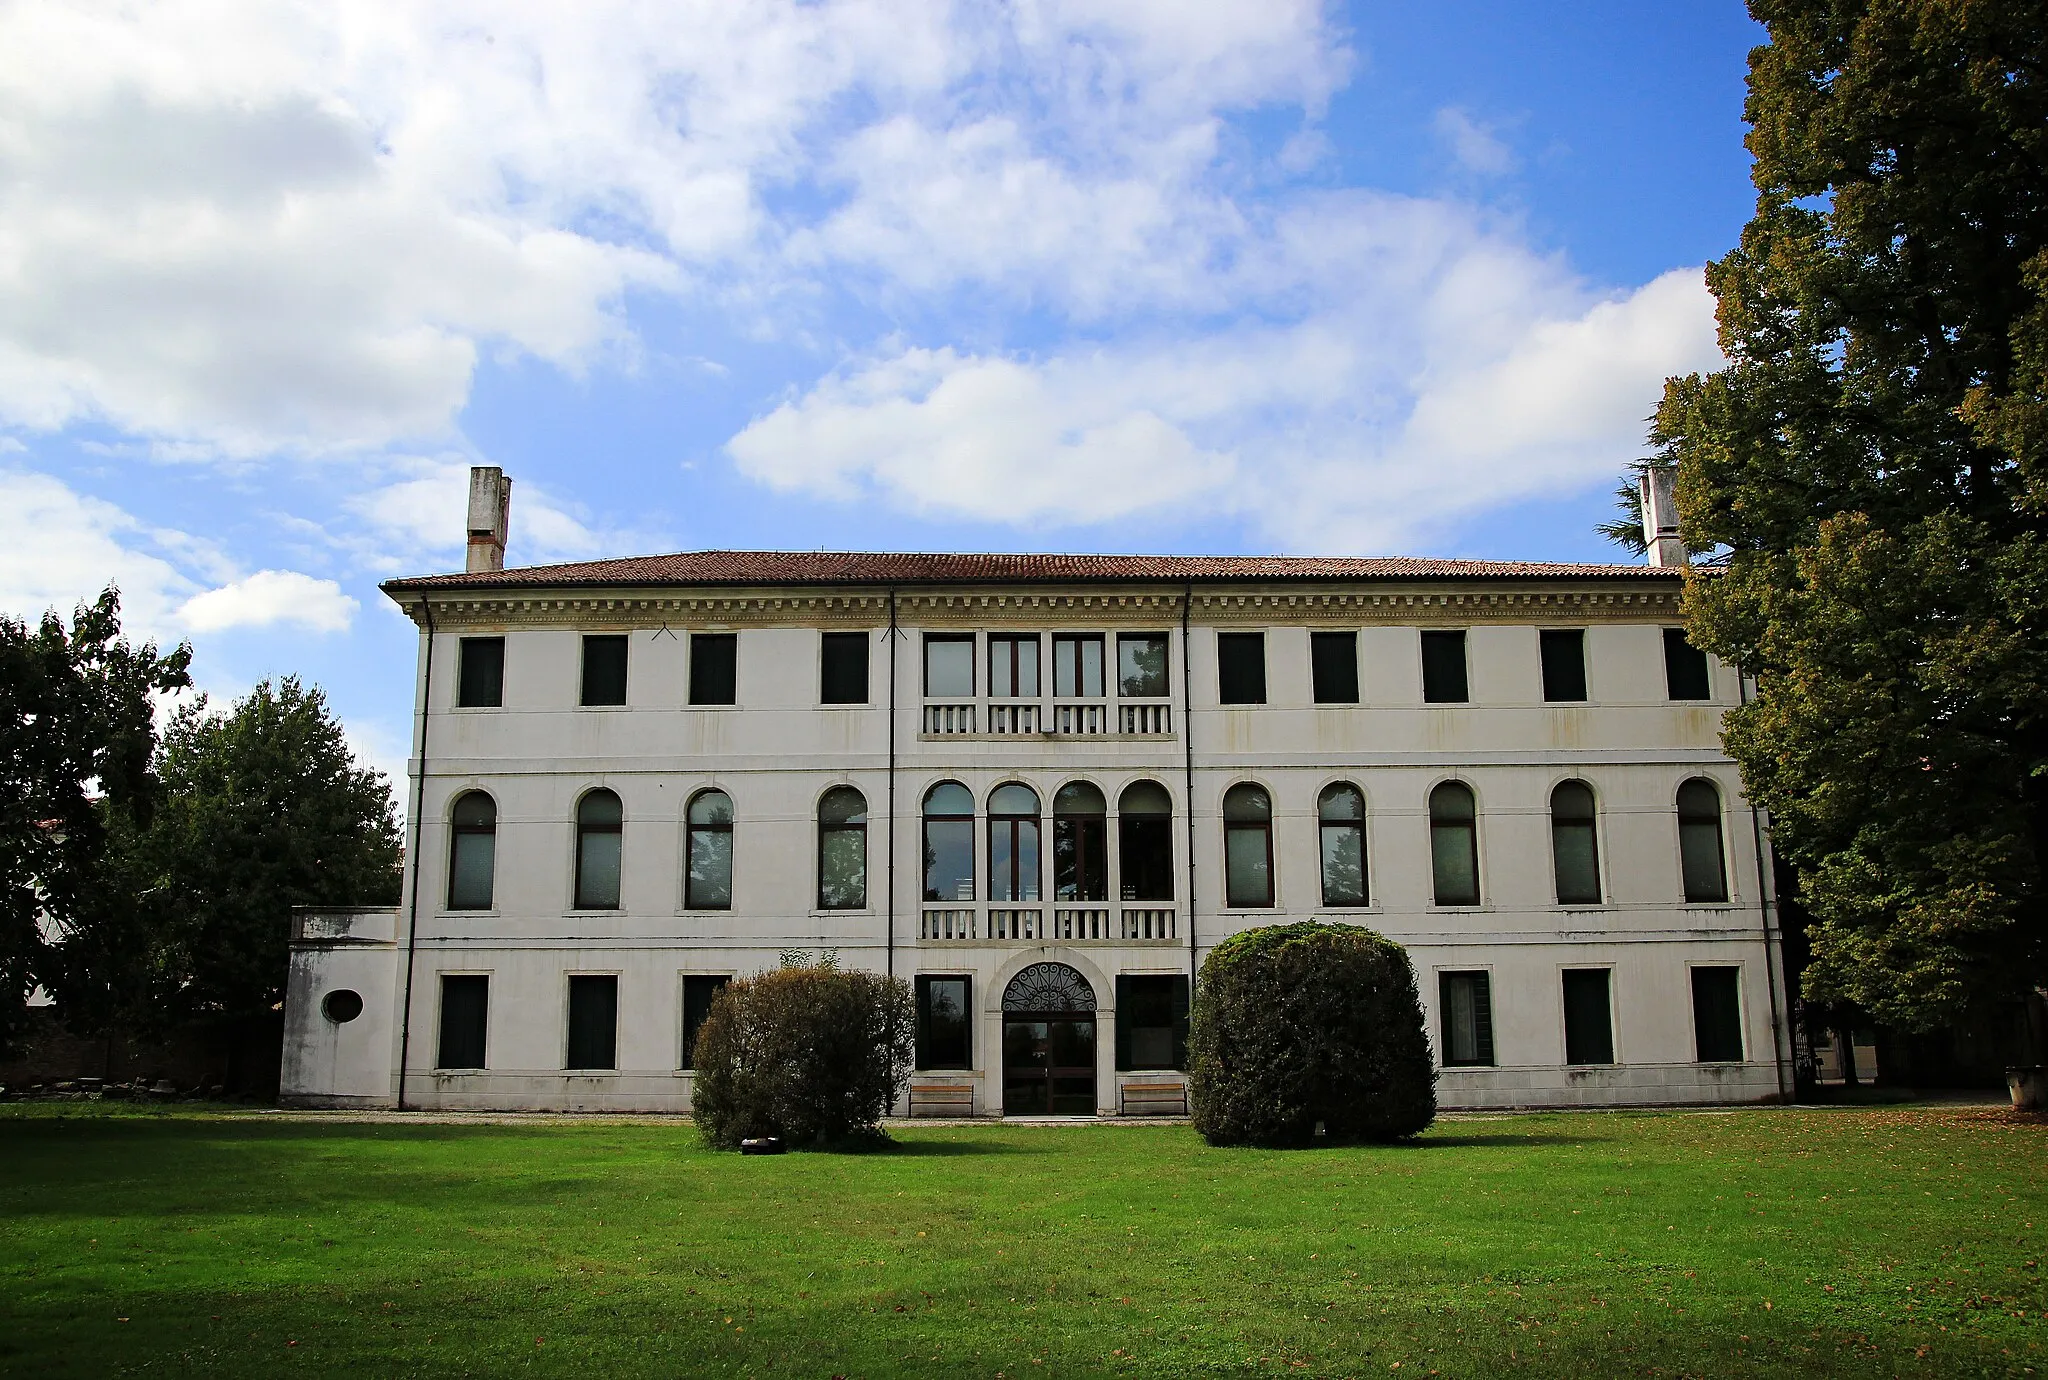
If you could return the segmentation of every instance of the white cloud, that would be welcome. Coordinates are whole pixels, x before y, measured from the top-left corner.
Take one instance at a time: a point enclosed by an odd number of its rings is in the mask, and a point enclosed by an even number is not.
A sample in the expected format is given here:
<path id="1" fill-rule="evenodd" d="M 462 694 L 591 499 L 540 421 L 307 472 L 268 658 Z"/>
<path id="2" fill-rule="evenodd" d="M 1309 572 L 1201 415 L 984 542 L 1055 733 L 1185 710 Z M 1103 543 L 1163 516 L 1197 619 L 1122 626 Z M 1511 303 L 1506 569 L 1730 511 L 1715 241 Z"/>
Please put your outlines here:
<path id="1" fill-rule="evenodd" d="M 76 605 L 94 599 L 108 583 L 120 587 L 124 626 L 148 636 L 175 636 L 175 608 L 200 588 L 200 583 L 150 547 L 176 546 L 182 534 L 167 534 L 150 528 L 116 506 L 78 493 L 53 477 L 21 471 L 0 471 L 0 612 L 32 622 L 52 608 L 67 619 Z"/>
<path id="2" fill-rule="evenodd" d="M 35 58 L 0 65 L 0 420 L 46 429 L 93 417 L 137 435 L 241 455 L 372 445 L 445 432 L 465 400 L 479 350 L 502 347 L 582 369 L 627 334 L 622 303 L 635 290 L 776 290 L 824 252 L 899 274 L 927 259 L 950 214 L 982 212 L 944 269 L 955 276 L 1020 277 L 1085 303 L 1152 257 L 1183 274 L 1225 209 L 1202 187 L 1219 111 L 1279 101 L 1318 107 L 1349 61 L 1314 0 L 1184 6 L 1149 0 L 1041 0 L 1005 9 L 896 0 L 545 4 L 201 0 L 122 8 L 26 0 L 0 10 L 0 50 Z M 808 188 L 814 212 L 770 211 L 769 193 Z M 1015 234 L 1051 210 L 1038 237 Z"/>
<path id="3" fill-rule="evenodd" d="M 234 628 L 262 628 L 291 623 L 318 633 L 346 632 L 360 604 L 335 582 L 291 571 L 261 570 L 245 578 L 205 592 L 187 601 L 178 611 L 179 620 L 196 631 L 213 632 Z"/>
<path id="4" fill-rule="evenodd" d="M 1519 161 L 1511 148 L 1500 136 L 1494 127 L 1480 121 L 1467 110 L 1457 107 L 1445 107 L 1437 112 L 1434 121 L 1435 131 L 1457 163 L 1466 171 L 1486 176 L 1500 176 L 1514 171 Z"/>
<path id="5" fill-rule="evenodd" d="M 1377 231 L 1325 254 L 1408 265 L 1411 275 L 1331 275 L 1355 286 L 1288 324 L 1215 330 L 1194 339 L 1075 351 L 1039 360 L 909 349 L 833 376 L 746 427 L 728 446 L 741 471 L 771 486 L 844 499 L 872 493 L 897 508 L 1040 528 L 1186 510 L 1239 512 L 1284 548 L 1344 552 L 1398 549 L 1457 515 L 1608 477 L 1637 455 L 1664 377 L 1717 363 L 1711 301 L 1698 270 L 1673 271 L 1632 294 L 1596 299 L 1558 269 L 1479 232 L 1388 205 Z"/>

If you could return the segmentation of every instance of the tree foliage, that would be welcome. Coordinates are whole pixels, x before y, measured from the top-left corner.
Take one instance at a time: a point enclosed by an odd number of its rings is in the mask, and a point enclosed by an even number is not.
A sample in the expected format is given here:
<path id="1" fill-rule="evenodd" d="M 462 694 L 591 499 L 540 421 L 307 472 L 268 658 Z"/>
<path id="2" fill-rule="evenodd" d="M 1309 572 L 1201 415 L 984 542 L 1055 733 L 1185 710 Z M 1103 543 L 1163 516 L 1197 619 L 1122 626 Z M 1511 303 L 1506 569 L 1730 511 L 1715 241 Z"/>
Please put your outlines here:
<path id="1" fill-rule="evenodd" d="M 1194 1126 L 1213 1144 L 1297 1146 L 1312 1142 L 1320 1122 L 1327 1137 L 1339 1140 L 1385 1140 L 1416 1135 L 1435 1118 L 1434 1071 L 1413 972 L 1404 949 L 1376 933 L 1351 926 L 1300 923 L 1245 930 L 1219 943 L 1203 964 L 1191 1015 L 1189 1082 Z"/>
<path id="2" fill-rule="evenodd" d="M 801 1147 L 845 1145 L 880 1136 L 880 1122 L 906 1084 L 914 1053 L 914 1006 L 910 987 L 901 979 L 822 966 L 799 966 L 731 981 L 714 1000 L 694 1043 L 693 1117 L 709 1144 L 730 1150 L 749 1137 L 776 1136 Z"/>
<path id="3" fill-rule="evenodd" d="M 1756 700 L 1730 715 L 1725 737 L 1814 918 L 1808 996 L 1857 1002 L 1883 1021 L 1920 1029 L 1946 1021 L 1976 998 L 2021 990 L 2048 977 L 2042 891 L 2048 772 L 2048 307 L 2048 6 L 1996 0 L 1751 0 L 1771 40 L 1751 54 L 1746 117 L 1759 201 L 1736 249 L 1709 269 L 1726 369 L 1669 381 L 1652 436 L 1678 468 L 1678 501 L 1687 544 L 1727 549 L 1720 571 L 1689 576 L 1685 599 L 1692 639 L 1757 676 Z"/>
<path id="4" fill-rule="evenodd" d="M 243 1017 L 267 1011 L 282 999 L 287 973 L 290 912 L 296 904 L 392 904 L 398 899 L 401 838 L 389 785 L 380 773 L 358 765 L 321 691 L 290 678 L 261 682 L 223 714 L 202 696 L 180 707 L 166 726 L 155 763 L 162 801 L 147 826 L 117 831 L 114 865 L 121 885 L 107 889 L 98 932 L 71 963 L 56 991 L 61 1006 L 99 989 L 145 992 L 142 1003 L 121 1013 L 126 1024 L 153 1024 L 202 1017 Z"/>
<path id="5" fill-rule="evenodd" d="M 34 626 L 0 615 L 0 1022 L 14 1027 L 30 989 L 53 978 L 59 950 L 87 929 L 109 884 L 109 830 L 147 827 L 158 795 L 152 770 L 155 696 L 189 685 L 189 648 L 181 646 L 161 656 L 154 644 L 132 645 L 121 636 L 118 592 L 109 586 L 94 603 L 77 607 L 69 630 L 53 611 Z"/>

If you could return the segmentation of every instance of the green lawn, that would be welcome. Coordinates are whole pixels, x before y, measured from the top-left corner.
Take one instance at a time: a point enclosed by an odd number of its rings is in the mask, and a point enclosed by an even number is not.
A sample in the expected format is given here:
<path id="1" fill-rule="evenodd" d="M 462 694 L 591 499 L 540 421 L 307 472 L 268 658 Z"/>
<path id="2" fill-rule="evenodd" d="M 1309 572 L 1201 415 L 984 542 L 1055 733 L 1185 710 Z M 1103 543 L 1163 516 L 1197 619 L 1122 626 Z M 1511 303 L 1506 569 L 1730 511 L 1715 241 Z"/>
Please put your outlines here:
<path id="1" fill-rule="evenodd" d="M 622 1375 L 1177 1375 L 1212 1372 L 1300 1375 L 2028 1374 L 2048 1369 L 2048 1296 L 2038 1267 L 2048 1229 L 2048 1126 L 1985 1110 L 1817 1110 L 1517 1116 L 1444 1122 L 1413 1147 L 1272 1152 L 1210 1150 L 1185 1128 L 1131 1126 L 907 1128 L 894 1154 L 749 1158 L 705 1152 L 686 1124 L 361 1125 L 247 1113 L 140 1112 L 70 1106 L 0 1109 L 0 1374 L 96 1376 L 137 1372 Z"/>

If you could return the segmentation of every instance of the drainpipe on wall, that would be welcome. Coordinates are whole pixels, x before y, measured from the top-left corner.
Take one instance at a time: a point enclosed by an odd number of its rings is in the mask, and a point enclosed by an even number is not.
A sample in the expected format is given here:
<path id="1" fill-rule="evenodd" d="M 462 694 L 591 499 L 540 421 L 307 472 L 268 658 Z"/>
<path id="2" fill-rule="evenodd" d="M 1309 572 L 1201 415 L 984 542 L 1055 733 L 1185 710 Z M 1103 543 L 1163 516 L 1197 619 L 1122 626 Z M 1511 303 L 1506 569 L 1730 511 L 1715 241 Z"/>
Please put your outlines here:
<path id="1" fill-rule="evenodd" d="M 1184 748 L 1185 810 L 1188 857 L 1187 912 L 1188 948 L 1190 968 L 1190 995 L 1192 999 L 1197 974 L 1196 909 L 1196 830 L 1194 816 L 1194 774 L 1192 744 L 1190 630 L 1193 585 L 1190 579 L 1184 589 L 1181 630 L 1183 682 L 1182 733 Z"/>
<path id="2" fill-rule="evenodd" d="M 425 660 L 417 741 L 418 772 L 415 777 L 410 865 L 410 896 L 405 978 L 401 1016 L 401 1046 L 398 1070 L 397 1110 L 406 1110 L 406 1085 L 417 934 L 417 920 L 421 846 L 423 835 L 424 780 L 427 768 L 427 730 L 430 711 L 435 629 L 429 596 L 422 594 L 420 608 L 426 631 Z"/>
<path id="3" fill-rule="evenodd" d="M 886 971 L 889 978 L 894 976 L 895 883 L 896 863 L 895 831 L 896 827 L 897 728 L 898 630 L 896 590 L 889 589 L 889 623 L 886 641 L 889 661 L 887 804 L 888 817 L 885 835 L 888 857 L 886 869 L 887 910 Z"/>
<path id="4" fill-rule="evenodd" d="M 1750 799 L 1749 804 L 1759 879 L 1760 915 L 1765 945 L 1766 981 L 1770 1004 L 1774 1064 L 1781 1101 L 1789 1103 L 1793 1098 L 1788 1088 L 1785 1051 L 1794 1041 L 1794 1033 L 1782 1026 L 1779 986 L 1782 969 L 1782 942 L 1775 934 L 1772 919 L 1775 902 L 1774 874 L 1769 858 L 1769 847 L 1759 807 Z M 1737 667 L 1740 701 L 1745 707 L 1749 702 L 1749 679 L 1744 669 Z"/>

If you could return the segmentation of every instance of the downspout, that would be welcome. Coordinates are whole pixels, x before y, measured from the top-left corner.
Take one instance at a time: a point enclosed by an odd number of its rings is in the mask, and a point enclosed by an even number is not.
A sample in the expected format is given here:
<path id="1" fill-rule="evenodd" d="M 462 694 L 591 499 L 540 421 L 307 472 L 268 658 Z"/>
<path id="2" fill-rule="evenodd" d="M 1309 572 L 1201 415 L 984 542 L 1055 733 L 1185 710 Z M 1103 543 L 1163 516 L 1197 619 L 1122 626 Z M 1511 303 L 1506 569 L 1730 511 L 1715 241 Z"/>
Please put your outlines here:
<path id="1" fill-rule="evenodd" d="M 1190 627 L 1193 585 L 1191 580 L 1185 585 L 1181 629 L 1183 683 L 1182 732 L 1184 750 L 1185 808 L 1188 861 L 1187 910 L 1187 933 L 1190 970 L 1190 999 L 1193 994 L 1197 974 L 1196 907 L 1196 844 L 1194 772 L 1192 746 Z"/>
<path id="2" fill-rule="evenodd" d="M 427 769 L 427 728 L 430 711 L 435 630 L 429 597 L 422 593 L 420 609 L 426 632 L 425 660 L 417 741 L 418 771 L 416 775 L 413 807 L 410 894 L 405 980 L 401 1020 L 401 1047 L 398 1071 L 397 1110 L 406 1111 L 406 1085 L 417 938 L 417 921 L 421 847 L 424 823 L 423 816 L 424 780 Z"/>
<path id="3" fill-rule="evenodd" d="M 1770 1003 L 1774 1064 L 1781 1101 L 1788 1103 L 1793 1100 L 1787 1085 L 1785 1050 L 1795 1042 L 1795 1034 L 1781 1024 L 1781 1004 L 1779 998 L 1779 981 L 1782 970 L 1782 942 L 1774 941 L 1772 917 L 1775 900 L 1774 875 L 1768 859 L 1768 847 L 1758 806 L 1752 799 L 1748 803 L 1751 816 L 1760 894 L 1760 913 L 1765 947 L 1767 991 Z M 1749 702 L 1749 680 L 1746 673 L 1738 666 L 1738 685 L 1741 704 L 1746 707 Z"/>
<path id="4" fill-rule="evenodd" d="M 898 658 L 897 642 L 898 637 L 897 592 L 893 587 L 889 591 L 889 626 L 886 640 L 889 662 L 888 755 L 887 778 L 887 825 L 885 831 L 887 854 L 886 878 L 887 898 L 886 975 L 894 978 L 896 871 L 897 704 Z"/>

